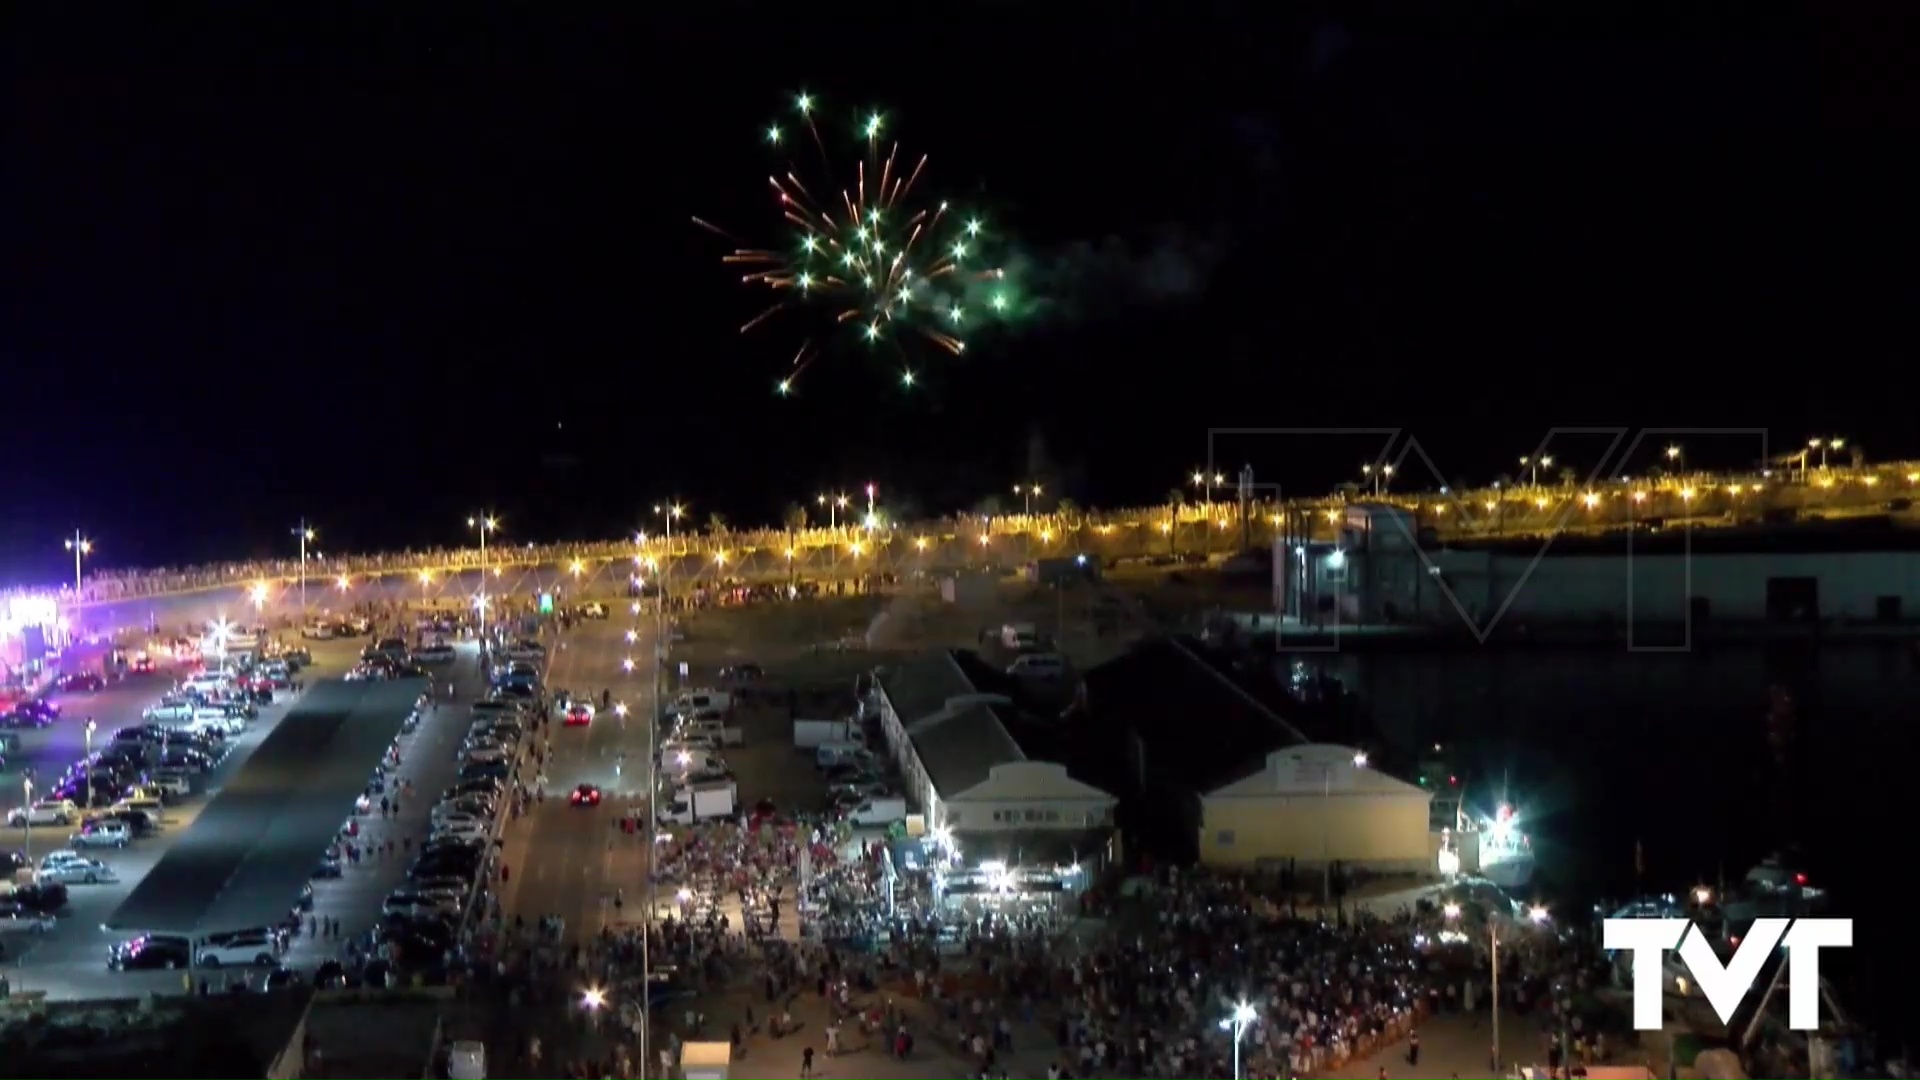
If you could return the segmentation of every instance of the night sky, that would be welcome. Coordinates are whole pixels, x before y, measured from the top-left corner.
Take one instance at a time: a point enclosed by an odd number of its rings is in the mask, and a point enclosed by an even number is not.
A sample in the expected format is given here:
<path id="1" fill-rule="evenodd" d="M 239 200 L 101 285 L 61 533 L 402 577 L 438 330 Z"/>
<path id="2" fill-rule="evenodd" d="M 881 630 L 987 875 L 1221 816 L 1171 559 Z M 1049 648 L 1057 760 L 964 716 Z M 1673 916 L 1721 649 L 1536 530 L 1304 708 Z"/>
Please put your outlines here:
<path id="1" fill-rule="evenodd" d="M 107 562 L 176 562 L 286 549 L 302 514 L 343 548 L 454 542 L 473 509 L 493 506 L 525 538 L 612 536 L 669 493 L 739 524 L 777 519 L 786 504 L 874 480 L 896 502 L 947 512 L 1036 477 L 1083 504 L 1155 501 L 1207 456 L 1209 427 L 1386 426 L 1413 433 L 1451 481 L 1506 473 L 1556 425 L 1766 428 L 1777 452 L 1813 434 L 1845 434 L 1879 457 L 1918 452 L 1899 375 L 1912 360 L 1914 76 L 1895 48 L 1903 30 L 1849 7 L 1847 26 L 1766 17 L 1730 4 L 1650 20 L 1483 5 L 1480 16 L 1326 17 L 1304 6 L 1244 5 L 1256 18 L 1144 4 L 1052 9 L 979 3 L 865 22 L 827 7 L 548 4 L 476 8 L 266 5 L 36 16 L 11 7 L 0 40 L 0 389 L 7 393 L 0 579 L 58 577 L 61 534 L 84 527 Z M 905 154 L 931 153 L 924 189 L 989 215 L 1036 301 L 1033 312 L 955 360 L 921 349 L 909 392 L 892 357 L 849 344 L 814 361 L 789 399 L 771 392 L 801 335 L 779 324 L 737 332 L 762 305 L 718 259 L 728 245 L 690 224 L 695 213 L 757 242 L 785 235 L 766 193 L 772 158 L 759 133 L 804 88 L 820 98 L 824 126 L 881 107 Z M 1221 465 L 1253 464 L 1261 481 L 1317 489 L 1352 476 L 1381 440 L 1274 437 L 1217 441 Z M 1685 440 L 1699 463 L 1751 461 L 1754 441 L 1697 436 Z M 1584 473 L 1599 450 L 1554 443 Z"/>

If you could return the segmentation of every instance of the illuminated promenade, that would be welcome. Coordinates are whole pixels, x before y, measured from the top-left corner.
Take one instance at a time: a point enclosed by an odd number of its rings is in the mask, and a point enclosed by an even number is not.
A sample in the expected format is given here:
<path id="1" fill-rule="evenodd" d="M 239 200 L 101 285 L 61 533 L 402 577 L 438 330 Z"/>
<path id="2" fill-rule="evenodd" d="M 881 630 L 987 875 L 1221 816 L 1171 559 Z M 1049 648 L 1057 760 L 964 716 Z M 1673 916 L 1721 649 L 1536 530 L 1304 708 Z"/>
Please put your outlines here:
<path id="1" fill-rule="evenodd" d="M 1292 536 L 1331 541 L 1345 505 L 1361 502 L 1399 506 L 1444 541 L 1487 541 L 1572 533 L 1593 535 L 1657 523 L 1698 528 L 1868 516 L 1905 508 L 1901 501 L 1920 493 L 1920 463 L 1891 463 L 1858 469 L 1779 470 L 1767 475 L 1687 475 L 1587 487 L 1521 485 L 1446 494 L 1393 492 L 1249 504 L 1244 525 L 1240 507 L 1227 497 L 1121 510 L 950 517 L 914 522 L 888 522 L 866 529 L 859 499 L 845 513 L 853 520 L 832 528 L 697 531 L 682 527 L 699 515 L 692 509 L 672 529 L 598 542 L 516 545 L 508 521 L 488 544 L 485 567 L 503 592 L 516 583 L 600 592 L 667 572 L 675 583 L 835 578 L 1016 567 L 1036 558 L 1082 554 L 1106 560 L 1172 555 L 1202 557 L 1270 544 L 1284 524 Z M 368 588 L 429 598 L 446 595 L 464 578 L 477 591 L 481 552 L 471 548 L 349 556 L 312 555 L 305 569 L 314 604 L 355 595 Z M 86 578 L 83 608 L 264 585 L 275 596 L 297 582 L 301 562 L 291 558 L 279 562 L 232 564 L 175 571 L 118 572 Z M 62 605 L 70 604 L 71 586 L 58 594 Z"/>

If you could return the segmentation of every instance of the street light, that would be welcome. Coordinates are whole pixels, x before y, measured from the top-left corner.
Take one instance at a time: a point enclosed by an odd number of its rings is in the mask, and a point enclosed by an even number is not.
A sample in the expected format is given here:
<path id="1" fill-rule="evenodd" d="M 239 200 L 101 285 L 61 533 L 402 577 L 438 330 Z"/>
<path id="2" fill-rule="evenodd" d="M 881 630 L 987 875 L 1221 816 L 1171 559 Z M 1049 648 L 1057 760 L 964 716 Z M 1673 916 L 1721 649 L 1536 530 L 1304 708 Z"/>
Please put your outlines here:
<path id="1" fill-rule="evenodd" d="M 31 777 L 23 777 L 22 783 L 25 802 L 25 812 L 23 816 L 23 827 L 25 831 L 23 841 L 23 856 L 27 863 L 31 866 L 31 821 L 33 801 L 33 783 Z"/>
<path id="2" fill-rule="evenodd" d="M 268 597 L 269 591 L 267 583 L 263 581 L 258 581 L 249 589 L 249 597 L 256 610 L 256 615 L 260 614 Z"/>
<path id="3" fill-rule="evenodd" d="M 307 608 L 307 544 L 316 538 L 316 532 L 307 525 L 303 517 L 298 526 L 292 530 L 298 539 L 299 545 L 300 569 L 299 575 L 302 622 L 304 626 Z"/>
<path id="4" fill-rule="evenodd" d="M 1519 462 L 1522 467 L 1530 469 L 1530 486 L 1535 487 L 1539 486 L 1538 478 L 1539 468 L 1546 467 L 1550 468 L 1554 462 L 1553 455 L 1532 455 L 1520 457 Z"/>
<path id="5" fill-rule="evenodd" d="M 92 770 L 91 753 L 91 740 L 97 729 L 97 724 L 93 718 L 89 716 L 83 729 L 84 751 L 84 757 L 86 761 L 86 777 L 84 786 L 86 803 L 86 809 L 91 810 L 91 774 Z"/>
<path id="6" fill-rule="evenodd" d="M 1229 1016 L 1218 1022 L 1221 1030 L 1230 1032 L 1233 1043 L 1233 1080 L 1241 1080 L 1242 1076 L 1240 1045 L 1246 1030 L 1257 1018 L 1257 1013 L 1247 1001 L 1241 1000 L 1235 1004 Z"/>
<path id="7" fill-rule="evenodd" d="M 65 548 L 72 553 L 74 558 L 74 599 L 76 606 L 82 598 L 82 558 L 91 553 L 91 542 L 83 536 L 80 530 L 76 529 L 72 537 L 65 541 Z"/>
<path id="8" fill-rule="evenodd" d="M 1824 470 L 1828 468 L 1828 451 L 1839 451 L 1845 447 L 1847 441 L 1843 438 L 1834 437 L 1825 439 L 1815 438 L 1809 440 L 1808 444 L 1809 450 L 1818 450 L 1820 454 L 1820 468 Z"/>
<path id="9" fill-rule="evenodd" d="M 1030 517 L 1033 497 L 1044 493 L 1040 484 L 1015 484 L 1013 488 L 1013 493 L 1024 498 L 1024 507 L 1023 514 Z"/>
<path id="10" fill-rule="evenodd" d="M 227 658 L 228 641 L 231 635 L 231 624 L 223 614 L 218 616 L 212 627 L 212 632 L 223 669 Z"/>
<path id="11" fill-rule="evenodd" d="M 488 570 L 487 551 L 487 535 L 498 530 L 498 519 L 490 513 L 482 513 L 467 517 L 468 528 L 478 530 L 481 571 L 478 605 L 481 619 L 480 636 L 483 651 L 488 637 L 489 622 L 487 597 L 485 591 Z"/>
<path id="12" fill-rule="evenodd" d="M 830 517 L 829 531 L 837 529 L 837 510 L 848 506 L 849 498 L 844 494 L 831 495 L 821 494 L 816 497 L 816 504 L 828 508 Z"/>
<path id="13" fill-rule="evenodd" d="M 1683 449 L 1678 443 L 1665 447 L 1664 455 L 1673 468 L 1677 470 L 1684 468 L 1684 454 Z"/>
<path id="14" fill-rule="evenodd" d="M 877 492 L 877 486 L 870 481 L 865 487 L 865 493 L 867 501 L 867 512 L 865 520 L 865 527 L 870 530 L 874 528 L 877 520 L 875 512 L 875 504 Z"/>
<path id="15" fill-rule="evenodd" d="M 1491 1008 L 1492 1014 L 1491 1037 L 1491 1070 L 1498 1074 L 1500 1067 L 1500 976 L 1499 943 L 1496 920 L 1489 918 L 1487 923 L 1490 954 L 1491 980 Z M 1442 910 L 1449 921 L 1457 921 L 1461 915 L 1461 905 L 1449 902 Z"/>

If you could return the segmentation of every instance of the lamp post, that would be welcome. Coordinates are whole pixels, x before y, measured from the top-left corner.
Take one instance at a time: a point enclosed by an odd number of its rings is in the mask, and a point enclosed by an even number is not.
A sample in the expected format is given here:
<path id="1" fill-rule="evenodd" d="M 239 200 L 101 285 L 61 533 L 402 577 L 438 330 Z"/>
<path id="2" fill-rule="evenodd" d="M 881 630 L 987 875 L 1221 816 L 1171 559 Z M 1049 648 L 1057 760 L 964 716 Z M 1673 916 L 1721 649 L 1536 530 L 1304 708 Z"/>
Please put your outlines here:
<path id="1" fill-rule="evenodd" d="M 74 600 L 76 605 L 82 600 L 82 558 L 91 553 L 91 542 L 83 536 L 80 530 L 76 529 L 73 535 L 65 541 L 65 548 L 73 554 L 74 562 Z"/>
<path id="2" fill-rule="evenodd" d="M 647 814 L 644 825 L 650 850 L 657 828 L 656 800 L 658 795 L 657 756 L 657 733 L 661 715 L 662 670 L 666 649 L 666 612 L 672 555 L 670 543 L 672 522 L 685 514 L 685 506 L 669 502 L 655 506 L 653 510 L 665 520 L 668 543 L 668 560 L 659 570 L 660 601 L 656 606 L 656 636 L 652 644 L 651 669 L 650 714 L 646 721 L 647 743 L 645 754 Z M 643 923 L 641 953 L 643 985 L 650 985 L 650 930 L 657 906 L 655 875 L 648 873 L 646 883 L 646 911 Z M 639 1038 L 642 1076 L 648 1065 L 650 1024 L 642 1024 Z"/>
<path id="3" fill-rule="evenodd" d="M 1024 498 L 1023 511 L 1024 516 L 1030 517 L 1032 512 L 1032 500 L 1035 496 L 1043 494 L 1043 489 L 1040 484 L 1024 484 L 1026 485 L 1016 484 L 1013 488 L 1013 493 Z"/>
<path id="4" fill-rule="evenodd" d="M 1543 467 L 1550 468 L 1554 462 L 1553 455 L 1532 455 L 1520 457 L 1519 462 L 1522 467 L 1529 469 L 1530 481 L 1530 486 L 1535 488 L 1539 486 L 1538 478 L 1539 470 Z"/>
<path id="5" fill-rule="evenodd" d="M 660 571 L 660 607 L 663 612 L 667 601 L 671 567 L 674 560 L 674 553 L 671 546 L 672 536 L 672 527 L 675 520 L 684 517 L 687 508 L 683 505 L 670 502 L 663 504 L 656 504 L 653 509 L 655 514 L 661 516 L 665 523 L 665 539 L 667 551 L 667 557 Z"/>
<path id="6" fill-rule="evenodd" d="M 308 555 L 307 544 L 315 538 L 315 533 L 302 518 L 299 524 L 293 531 L 298 539 L 300 564 L 299 574 L 300 594 L 300 606 L 303 626 L 305 624 L 307 611 L 307 561 Z"/>
<path id="7" fill-rule="evenodd" d="M 481 619 L 480 636 L 483 651 L 485 649 L 489 627 L 488 604 L 485 590 L 489 569 L 487 558 L 487 542 L 488 534 L 497 530 L 498 526 L 497 518 L 489 512 L 467 517 L 468 528 L 476 529 L 479 535 L 480 567 L 480 586 L 478 598 Z"/>
<path id="8" fill-rule="evenodd" d="M 867 510 L 864 523 L 867 529 L 871 530 L 876 527 L 877 521 L 875 510 L 877 488 L 874 483 L 870 482 L 865 486 L 865 493 L 867 501 Z"/>
<path id="9" fill-rule="evenodd" d="M 84 755 L 87 767 L 85 783 L 84 783 L 86 803 L 85 807 L 89 812 L 92 808 L 91 795 L 91 773 L 92 769 L 91 754 L 91 740 L 97 728 L 95 720 L 89 716 L 83 729 L 83 737 L 85 750 Z"/>
<path id="10" fill-rule="evenodd" d="M 847 496 L 843 494 L 832 495 L 822 494 L 816 497 L 816 504 L 825 507 L 829 510 L 829 531 L 837 530 L 837 510 L 848 506 L 849 500 Z"/>
<path id="11" fill-rule="evenodd" d="M 1820 455 L 1820 467 L 1824 472 L 1828 467 L 1828 451 L 1838 451 L 1844 448 L 1846 444 L 1846 439 L 1834 437 L 1823 439 L 1819 438 L 1809 439 L 1808 446 L 1810 450 L 1818 450 Z"/>
<path id="12" fill-rule="evenodd" d="M 1233 1080 L 1241 1080 L 1242 1074 L 1240 1046 L 1246 1030 L 1257 1018 L 1256 1012 L 1248 1002 L 1241 1000 L 1235 1004 L 1229 1016 L 1218 1022 L 1221 1030 L 1230 1032 L 1233 1044 Z"/>
<path id="13" fill-rule="evenodd" d="M 33 802 L 33 783 L 31 777 L 23 777 L 22 783 L 25 802 L 24 806 L 23 823 L 24 832 L 23 845 L 23 856 L 30 867 L 31 864 L 31 821 Z"/>
<path id="14" fill-rule="evenodd" d="M 228 640 L 231 632 L 231 624 L 223 614 L 218 616 L 212 628 L 219 657 L 223 670 L 227 659 Z"/>

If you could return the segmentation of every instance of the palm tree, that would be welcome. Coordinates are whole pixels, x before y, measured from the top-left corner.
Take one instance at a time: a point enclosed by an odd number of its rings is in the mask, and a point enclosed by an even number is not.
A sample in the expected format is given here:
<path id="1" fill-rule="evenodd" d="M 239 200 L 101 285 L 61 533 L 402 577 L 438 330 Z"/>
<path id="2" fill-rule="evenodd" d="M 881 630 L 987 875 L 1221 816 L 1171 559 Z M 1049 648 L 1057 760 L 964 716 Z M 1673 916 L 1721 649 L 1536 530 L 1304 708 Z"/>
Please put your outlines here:
<path id="1" fill-rule="evenodd" d="M 706 525 L 706 531 L 711 535 L 717 537 L 725 536 L 729 530 L 729 525 L 723 514 L 715 512 L 709 515 Z"/>
<path id="2" fill-rule="evenodd" d="M 786 528 L 791 531 L 798 531 L 806 529 L 808 525 L 808 516 L 805 508 L 796 503 L 790 503 L 784 512 L 783 519 Z"/>

